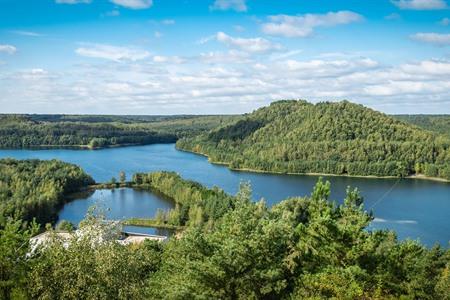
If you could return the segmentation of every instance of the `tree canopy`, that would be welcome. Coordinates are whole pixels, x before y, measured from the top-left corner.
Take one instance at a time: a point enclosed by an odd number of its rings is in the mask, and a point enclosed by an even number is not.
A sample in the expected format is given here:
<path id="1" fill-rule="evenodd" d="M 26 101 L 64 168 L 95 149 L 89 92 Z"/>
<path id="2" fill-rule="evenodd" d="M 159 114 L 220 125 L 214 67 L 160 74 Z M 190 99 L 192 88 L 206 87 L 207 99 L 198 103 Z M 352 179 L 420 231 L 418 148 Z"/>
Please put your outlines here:
<path id="1" fill-rule="evenodd" d="M 346 175 L 354 175 L 395 176 L 402 177 L 415 174 L 450 179 L 450 139 L 446 136 L 419 128 L 363 106 L 346 101 L 312 104 L 305 101 L 276 101 L 269 106 L 257 110 L 234 123 L 195 137 L 184 138 L 177 142 L 177 148 L 208 155 L 210 161 L 226 163 L 232 168 L 261 170 L 271 172 L 298 173 L 320 173 Z"/>
<path id="2" fill-rule="evenodd" d="M 153 143 L 174 143 L 178 138 L 198 134 L 228 123 L 240 117 L 237 116 L 102 116 L 52 115 L 22 115 L 2 114 L 0 118 L 0 148 L 22 148 L 54 146 L 101 148 L 110 146 L 155 144 Z"/>
<path id="3" fill-rule="evenodd" d="M 55 160 L 46 161 L 38 160 L 28 160 L 0 159 L 0 226 L 5 222 L 5 218 L 9 217 L 13 217 L 29 221 L 35 218 L 37 222 L 43 224 L 56 220 L 58 210 L 67 200 L 65 196 L 70 193 L 78 191 L 80 188 L 94 183 L 94 180 L 79 167 L 75 165 Z"/>

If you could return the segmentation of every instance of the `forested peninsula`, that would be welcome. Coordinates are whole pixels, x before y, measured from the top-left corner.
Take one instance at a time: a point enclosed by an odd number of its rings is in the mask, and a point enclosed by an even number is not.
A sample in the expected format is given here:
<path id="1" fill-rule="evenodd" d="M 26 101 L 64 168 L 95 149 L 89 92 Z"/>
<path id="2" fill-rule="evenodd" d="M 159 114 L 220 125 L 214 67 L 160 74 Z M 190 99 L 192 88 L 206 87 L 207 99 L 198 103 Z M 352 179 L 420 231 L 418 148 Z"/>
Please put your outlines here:
<path id="1" fill-rule="evenodd" d="M 28 160 L 0 159 L 0 227 L 5 224 L 5 219 L 13 217 L 25 221 L 31 221 L 34 219 L 39 223 L 44 225 L 48 222 L 56 222 L 58 210 L 66 203 L 68 194 L 75 192 L 94 183 L 94 180 L 79 167 L 75 165 L 55 160 L 46 161 L 38 160 Z"/>
<path id="2" fill-rule="evenodd" d="M 445 135 L 427 130 L 357 104 L 346 101 L 312 104 L 305 101 L 286 100 L 275 102 L 267 107 L 261 108 L 233 123 L 194 137 L 181 138 L 176 144 L 179 149 L 207 155 L 212 162 L 229 164 L 229 168 L 271 172 L 308 174 L 315 173 L 356 176 L 385 176 L 406 177 L 412 175 L 435 177 L 450 180 L 450 139 Z"/>

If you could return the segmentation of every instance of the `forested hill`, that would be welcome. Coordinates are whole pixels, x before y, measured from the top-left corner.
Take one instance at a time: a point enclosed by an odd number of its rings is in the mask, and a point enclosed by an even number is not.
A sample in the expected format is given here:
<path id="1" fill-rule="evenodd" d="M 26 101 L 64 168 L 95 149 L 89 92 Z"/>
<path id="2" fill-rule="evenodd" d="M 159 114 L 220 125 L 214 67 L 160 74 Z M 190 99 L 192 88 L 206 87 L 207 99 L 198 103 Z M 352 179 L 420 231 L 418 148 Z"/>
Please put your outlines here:
<path id="1" fill-rule="evenodd" d="M 110 116 L 84 115 L 22 115 L 2 114 L 0 118 L 0 148 L 21 148 L 47 146 L 71 146 L 96 148 L 125 145 L 139 145 L 157 143 L 172 143 L 181 137 L 199 134 L 205 132 L 239 118 L 239 116 Z"/>
<path id="2" fill-rule="evenodd" d="M 274 102 L 270 106 L 259 109 L 232 124 L 194 138 L 181 139 L 177 143 L 178 148 L 208 155 L 211 161 L 227 163 L 234 169 L 250 169 L 274 172 L 305 173 L 320 173 L 350 175 L 398 176 L 402 177 L 415 174 L 422 174 L 432 177 L 450 178 L 450 140 L 446 137 L 403 122 L 392 117 L 357 104 L 346 101 L 312 104 L 305 101 L 290 100 Z"/>

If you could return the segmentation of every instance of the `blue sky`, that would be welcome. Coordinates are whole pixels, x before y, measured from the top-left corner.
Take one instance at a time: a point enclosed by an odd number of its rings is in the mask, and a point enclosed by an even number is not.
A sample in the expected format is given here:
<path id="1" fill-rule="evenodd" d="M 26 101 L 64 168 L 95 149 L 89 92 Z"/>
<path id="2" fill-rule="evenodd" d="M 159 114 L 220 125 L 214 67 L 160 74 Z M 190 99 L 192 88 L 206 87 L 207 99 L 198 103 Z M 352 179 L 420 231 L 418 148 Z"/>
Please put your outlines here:
<path id="1" fill-rule="evenodd" d="M 389 113 L 450 113 L 450 6 L 445 0 L 288 0 L 279 1 L 257 0 L 0 0 L 0 112 L 34 113 L 180 114 L 229 113 L 247 112 L 278 99 L 306 99 L 314 102 L 346 99 Z"/>

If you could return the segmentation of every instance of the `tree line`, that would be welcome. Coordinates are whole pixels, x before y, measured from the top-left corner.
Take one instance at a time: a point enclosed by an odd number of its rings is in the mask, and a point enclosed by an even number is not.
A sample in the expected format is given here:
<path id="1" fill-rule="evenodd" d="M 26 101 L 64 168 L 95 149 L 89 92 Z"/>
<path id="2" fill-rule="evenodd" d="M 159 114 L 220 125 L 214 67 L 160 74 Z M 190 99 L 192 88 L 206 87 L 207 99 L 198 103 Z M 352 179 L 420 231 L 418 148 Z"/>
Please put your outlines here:
<path id="1" fill-rule="evenodd" d="M 155 217 L 156 224 L 175 226 L 190 226 L 188 225 L 206 226 L 211 229 L 215 222 L 228 211 L 233 208 L 233 197 L 225 193 L 224 191 L 217 187 L 209 189 L 196 182 L 182 179 L 176 172 L 154 172 L 152 173 L 137 173 L 133 175 L 132 182 L 132 186 L 141 188 L 148 189 L 174 201 L 176 207 L 166 212 L 159 210 Z"/>
<path id="2" fill-rule="evenodd" d="M 446 136 L 450 138 L 450 115 L 422 115 L 417 115 L 394 115 L 394 117 L 405 122 L 410 123 L 417 126 L 427 130 L 437 132 Z"/>
<path id="3" fill-rule="evenodd" d="M 323 102 L 314 105 L 304 101 L 281 101 L 272 103 L 269 107 L 259 109 L 233 124 L 228 125 L 198 136 L 180 139 L 177 143 L 177 148 L 208 155 L 210 161 L 227 163 L 231 168 L 260 170 L 272 172 L 297 173 L 322 173 L 344 175 L 367 175 L 404 177 L 410 175 L 425 175 L 431 177 L 440 177 L 450 180 L 450 140 L 447 136 L 425 130 L 362 106 L 345 101 L 336 103 Z"/>
<path id="4" fill-rule="evenodd" d="M 209 116 L 149 117 L 145 118 L 118 116 L 73 116 L 51 115 L 0 115 L 0 148 L 24 148 L 50 146 L 67 146 L 97 148 L 125 145 L 141 145 L 159 143 L 173 143 L 179 138 L 199 134 L 221 125 L 227 124 L 238 117 L 236 116 Z"/>

